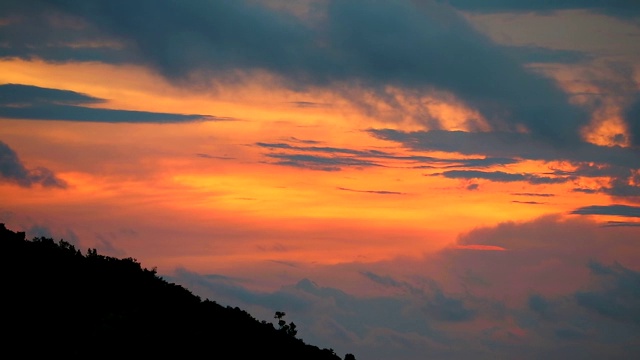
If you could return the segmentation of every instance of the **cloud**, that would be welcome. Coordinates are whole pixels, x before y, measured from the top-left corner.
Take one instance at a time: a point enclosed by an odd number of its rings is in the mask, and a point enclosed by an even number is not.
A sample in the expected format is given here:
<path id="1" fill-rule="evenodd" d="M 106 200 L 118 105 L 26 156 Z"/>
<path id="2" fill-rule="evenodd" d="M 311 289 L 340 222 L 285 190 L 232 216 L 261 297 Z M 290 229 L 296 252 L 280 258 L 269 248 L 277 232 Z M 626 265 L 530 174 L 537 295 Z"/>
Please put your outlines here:
<path id="1" fill-rule="evenodd" d="M 278 159 L 274 164 L 288 166 L 303 168 L 307 168 L 315 170 L 330 171 L 340 171 L 344 166 L 353 167 L 373 167 L 382 166 L 382 165 L 369 161 L 355 158 L 337 157 L 332 157 L 304 154 L 266 154 L 267 157 Z"/>
<path id="2" fill-rule="evenodd" d="M 640 11 L 635 0 L 621 0 L 617 1 L 597 0 L 581 0 L 547 1 L 525 0 L 520 1 L 498 0 L 487 0 L 483 1 L 465 0 L 447 0 L 446 2 L 452 6 L 462 10 L 487 13 L 496 12 L 550 12 L 562 10 L 590 10 L 599 13 L 622 18 L 632 18 L 640 16 Z"/>
<path id="3" fill-rule="evenodd" d="M 434 174 L 442 176 L 452 179 L 482 179 L 497 182 L 510 182 L 525 181 L 533 185 L 546 184 L 561 184 L 573 180 L 571 177 L 547 177 L 528 174 L 507 173 L 500 171 L 492 171 L 492 172 L 472 170 L 452 170 Z"/>
<path id="4" fill-rule="evenodd" d="M 640 227 L 640 222 L 632 222 L 614 221 L 607 221 L 605 225 L 602 226 L 609 227 Z"/>
<path id="5" fill-rule="evenodd" d="M 298 325 L 300 337 L 315 344 L 325 344 L 340 353 L 352 352 L 359 358 L 417 360 L 428 356 L 447 359 L 538 358 L 598 357 L 635 358 L 640 352 L 637 342 L 637 288 L 639 261 L 631 249 L 637 246 L 637 229 L 621 227 L 606 228 L 586 218 L 554 215 L 523 222 L 513 222 L 477 229 L 461 236 L 458 244 L 483 244 L 506 247 L 508 251 L 479 251 L 450 248 L 436 253 L 377 262 L 306 266 L 299 262 L 296 273 L 300 280 L 291 279 L 283 286 L 264 291 L 252 290 L 249 279 L 232 276 L 204 276 L 180 270 L 171 279 L 195 290 L 198 295 L 243 308 L 259 319 L 272 320 L 274 311 L 286 311 L 288 319 Z M 626 311 L 629 319 L 621 318 Z M 357 290 L 365 288 L 364 295 Z"/>
<path id="6" fill-rule="evenodd" d="M 578 188 L 574 191 L 591 192 L 601 192 L 616 197 L 623 197 L 633 201 L 640 198 L 640 152 L 635 148 L 628 148 L 617 146 L 600 146 L 584 142 L 575 143 L 570 147 L 557 147 L 546 144 L 528 134 L 520 133 L 448 131 L 439 130 L 406 132 L 392 129 L 370 129 L 370 133 L 377 138 L 400 143 L 404 147 L 417 151 L 440 151 L 470 155 L 483 155 L 489 157 L 505 156 L 509 158 L 534 160 L 550 162 L 555 161 L 565 161 L 575 166 L 573 171 L 553 171 L 554 177 L 529 178 L 532 183 L 546 183 L 562 182 L 583 177 L 601 177 L 609 182 L 609 186 L 602 186 L 597 189 Z M 527 176 L 520 174 L 509 174 L 498 172 L 493 173 L 454 171 L 447 176 L 462 178 L 484 178 L 505 181 L 515 181 L 524 180 Z"/>
<path id="7" fill-rule="evenodd" d="M 629 322 L 640 326 L 640 272 L 631 270 L 617 263 L 610 266 L 607 266 L 598 262 L 592 262 L 588 265 L 592 273 L 598 279 L 598 284 L 596 289 L 575 292 L 574 296 L 578 304 L 601 315 L 618 321 Z"/>
<path id="8" fill-rule="evenodd" d="M 199 158 L 210 159 L 229 160 L 233 160 L 237 158 L 225 156 L 216 156 L 204 153 L 198 153 L 194 155 Z"/>
<path id="9" fill-rule="evenodd" d="M 624 116 L 629 129 L 632 145 L 640 148 L 640 93 L 635 95 L 635 97 L 632 103 L 625 112 Z"/>
<path id="10" fill-rule="evenodd" d="M 67 187 L 67 183 L 63 180 L 59 178 L 49 169 L 42 167 L 38 167 L 30 169 L 26 168 L 16 154 L 8 145 L 0 140 L 0 179 L 6 181 L 15 183 L 22 187 L 30 187 L 36 184 L 46 187 L 53 188 L 61 188 L 63 189 Z"/>
<path id="11" fill-rule="evenodd" d="M 344 84 L 350 84 L 390 105 L 398 112 L 405 111 L 389 88 L 399 88 L 411 95 L 424 96 L 436 89 L 454 94 L 472 108 L 479 110 L 492 126 L 513 131 L 524 125 L 536 137 L 560 146 L 579 141 L 579 129 L 589 121 L 586 113 L 569 103 L 567 95 L 550 79 L 525 69 L 522 63 L 472 27 L 465 18 L 448 6 L 432 1 L 369 1 L 356 3 L 332 0 L 316 4 L 317 20 L 312 21 L 250 1 L 179 3 L 168 1 L 139 1 L 134 4 L 124 1 L 89 0 L 56 2 L 5 2 L 0 9 L 10 20 L 14 35 L 24 28 L 31 31 L 16 37 L 32 45 L 25 48 L 10 42 L 4 56 L 11 56 L 12 49 L 20 56 L 46 57 L 48 48 L 38 37 L 52 31 L 71 42 L 79 42 L 68 28 L 76 24 L 76 31 L 95 41 L 106 39 L 124 48 L 129 55 L 129 61 L 144 64 L 177 81 L 213 78 L 219 81 L 241 81 L 254 71 L 272 73 L 286 86 L 298 90 L 313 87 L 339 87 L 356 103 L 362 101 Z M 47 17 L 52 12 L 65 21 L 44 22 L 33 30 L 23 19 Z M 23 54 L 31 48 L 31 54 Z"/>
<path id="12" fill-rule="evenodd" d="M 406 195 L 406 193 L 394 191 L 378 190 L 358 190 L 340 187 L 336 188 L 339 190 L 352 192 L 367 193 L 382 195 Z"/>
<path id="13" fill-rule="evenodd" d="M 206 115 L 194 115 L 148 112 L 142 111 L 118 110 L 81 106 L 105 102 L 106 100 L 67 90 L 44 88 L 35 86 L 18 84 L 2 84 L 0 88 L 0 118 L 38 120 L 54 120 L 92 122 L 123 123 L 170 123 L 203 120 L 220 120 L 217 118 Z"/>
<path id="14" fill-rule="evenodd" d="M 591 58 L 588 54 L 579 51 L 551 49 L 538 46 L 510 46 L 505 48 L 505 51 L 519 62 L 524 63 L 559 63 L 568 64 L 584 62 Z"/>
<path id="15" fill-rule="evenodd" d="M 625 205 L 615 204 L 613 205 L 595 205 L 583 207 L 576 209 L 571 212 L 572 214 L 585 215 L 608 215 L 630 217 L 640 217 L 640 207 L 631 206 Z"/>
<path id="16" fill-rule="evenodd" d="M 20 84 L 4 84 L 0 86 L 0 106 L 9 106 L 20 107 L 38 104 L 70 104 L 74 105 L 87 104 L 95 104 L 104 102 L 104 100 L 90 96 L 85 94 L 67 90 L 54 89 Z"/>
<path id="17" fill-rule="evenodd" d="M 538 197 L 554 197 L 555 195 L 556 194 L 544 193 L 513 193 L 510 195 L 519 196 Z"/>
<path id="18" fill-rule="evenodd" d="M 360 150 L 344 148 L 313 146 L 297 146 L 286 143 L 271 143 L 259 142 L 255 145 L 272 151 L 267 157 L 283 159 L 275 164 L 299 167 L 304 167 L 318 170 L 333 171 L 339 170 L 346 166 L 378 166 L 424 168 L 432 168 L 436 167 L 447 168 L 474 167 L 474 168 L 517 163 L 516 159 L 501 157 L 463 158 L 441 158 L 418 155 L 399 155 L 378 150 Z"/>
<path id="19" fill-rule="evenodd" d="M 458 153 L 468 155 L 504 156 L 524 159 L 550 161 L 562 160 L 587 163 L 592 162 L 619 166 L 625 168 L 640 168 L 640 157 L 636 150 L 617 146 L 610 147 L 600 146 L 584 142 L 577 143 L 570 147 L 553 147 L 527 134 L 521 133 L 487 132 L 470 132 L 437 130 L 408 132 L 391 129 L 370 129 L 370 133 L 377 138 L 401 143 L 405 147 L 418 151 L 441 151 Z"/>

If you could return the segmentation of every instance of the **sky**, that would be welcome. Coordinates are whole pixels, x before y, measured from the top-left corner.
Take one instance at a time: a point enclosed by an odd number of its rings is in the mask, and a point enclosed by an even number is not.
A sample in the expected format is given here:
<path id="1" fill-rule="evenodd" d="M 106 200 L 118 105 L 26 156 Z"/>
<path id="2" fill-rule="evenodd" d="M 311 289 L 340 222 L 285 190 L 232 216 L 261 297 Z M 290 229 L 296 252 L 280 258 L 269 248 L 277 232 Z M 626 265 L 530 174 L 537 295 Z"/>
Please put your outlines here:
<path id="1" fill-rule="evenodd" d="M 103 0 L 8 0 L 0 2 L 0 219 L 10 230 L 67 240 L 81 249 L 94 248 L 103 255 L 131 258 L 202 297 L 246 310 L 259 320 L 273 321 L 274 311 L 284 311 L 306 342 L 360 359 L 530 359 L 603 358 L 634 359 L 640 357 L 640 5 L 637 1 L 429 0 L 347 1 L 331 0 L 139 1 Z"/>

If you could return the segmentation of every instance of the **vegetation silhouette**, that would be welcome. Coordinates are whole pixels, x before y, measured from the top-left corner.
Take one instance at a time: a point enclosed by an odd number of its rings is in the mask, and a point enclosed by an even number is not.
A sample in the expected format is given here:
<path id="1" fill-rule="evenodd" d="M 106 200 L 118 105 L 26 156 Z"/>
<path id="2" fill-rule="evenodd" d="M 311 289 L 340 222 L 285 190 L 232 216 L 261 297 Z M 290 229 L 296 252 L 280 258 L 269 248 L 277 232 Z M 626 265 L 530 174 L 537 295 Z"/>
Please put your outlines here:
<path id="1" fill-rule="evenodd" d="M 219 305 L 214 301 L 202 299 L 181 286 L 168 282 L 157 275 L 155 268 L 151 270 L 144 268 L 133 258 L 120 259 L 97 254 L 96 249 L 88 249 L 85 256 L 71 244 L 63 240 L 56 243 L 53 239 L 42 237 L 26 240 L 24 232 L 13 232 L 0 223 L 0 261 L 3 279 L 2 332 L 0 343 L 5 353 L 21 358 L 26 358 L 63 356 L 67 358 L 145 358 L 158 357 L 193 358 L 278 359 L 341 360 L 332 349 L 321 349 L 296 338 L 296 324 L 283 321 L 284 312 L 277 311 L 278 329 L 266 321 L 258 321 L 241 308 Z M 352 354 L 347 354 L 345 359 L 355 359 Z"/>

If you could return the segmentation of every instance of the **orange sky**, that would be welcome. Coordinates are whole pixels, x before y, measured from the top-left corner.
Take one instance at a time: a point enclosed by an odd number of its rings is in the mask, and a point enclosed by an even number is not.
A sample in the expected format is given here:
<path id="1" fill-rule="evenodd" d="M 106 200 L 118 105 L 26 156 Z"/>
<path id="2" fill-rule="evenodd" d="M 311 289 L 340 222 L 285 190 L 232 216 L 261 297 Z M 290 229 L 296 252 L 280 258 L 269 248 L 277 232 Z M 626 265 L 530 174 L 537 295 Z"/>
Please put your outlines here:
<path id="1" fill-rule="evenodd" d="M 228 261 L 277 258 L 286 261 L 310 258 L 310 262 L 331 264 L 363 259 L 371 262 L 403 255 L 437 251 L 455 241 L 457 235 L 478 227 L 506 221 L 526 221 L 547 213 L 566 213 L 580 206 L 610 201 L 606 195 L 586 195 L 570 191 L 576 184 L 538 185 L 448 179 L 430 176 L 439 170 L 416 168 L 415 161 L 390 160 L 382 162 L 383 167 L 354 167 L 335 172 L 274 165 L 264 154 L 273 151 L 256 148 L 255 143 L 294 143 L 298 141 L 314 141 L 316 146 L 362 150 L 375 149 L 401 156 L 410 153 L 396 143 L 376 139 L 364 131 L 370 127 L 388 127 L 408 131 L 428 128 L 414 121 L 391 122 L 377 119 L 327 90 L 300 94 L 272 88 L 268 81 L 199 91 L 183 90 L 142 68 L 93 64 L 52 64 L 39 61 L 4 60 L 1 82 L 63 88 L 107 99 L 101 108 L 208 114 L 224 119 L 184 124 L 112 124 L 11 120 L 2 120 L 4 138 L 25 163 L 53 168 L 70 186 L 64 190 L 17 189 L 9 185 L 4 187 L 6 207 L 29 213 L 32 207 L 62 207 L 62 213 L 48 215 L 46 221 L 76 229 L 78 223 L 90 224 L 94 233 L 81 236 L 84 246 L 100 246 L 95 234 L 109 231 L 113 224 L 91 224 L 91 218 L 137 218 L 128 226 L 139 227 L 133 224 L 163 225 L 168 217 L 197 226 L 214 218 L 241 227 L 261 227 L 278 233 L 295 232 L 302 239 L 288 240 L 310 244 L 282 254 L 264 253 L 259 247 L 288 241 L 258 237 L 244 240 L 253 245 L 253 251 L 238 250 L 235 243 L 225 244 L 222 253 L 206 255 L 194 248 L 195 268 L 209 272 L 206 262 L 219 264 Z M 561 164 L 531 161 L 488 169 L 518 173 L 544 173 L 553 168 L 571 168 Z M 461 130 L 455 119 L 471 111 L 453 103 L 433 107 L 449 130 Z M 147 256 L 142 249 L 135 256 L 168 270 L 191 261 L 181 257 L 175 260 Z M 361 246 L 350 246 L 345 238 L 370 238 L 365 252 Z M 317 245 L 314 233 L 319 228 L 336 235 L 322 235 L 330 242 Z M 127 243 L 113 243 L 114 247 L 128 254 L 134 249 Z M 327 106 L 296 107 L 294 102 L 309 101 Z M 526 193 L 554 194 L 553 198 L 531 199 Z M 424 151 L 420 156 L 451 157 L 448 153 Z M 478 183 L 483 191 L 466 190 L 471 183 Z M 154 252 L 165 253 L 157 243 Z M 389 234 L 396 234 L 391 245 L 388 240 Z M 579 180 L 584 187 L 592 180 Z"/>
<path id="2" fill-rule="evenodd" d="M 291 311 L 311 324 L 306 336 L 343 350 L 351 344 L 381 356 L 388 350 L 379 339 L 404 339 L 419 349 L 442 349 L 439 334 L 470 334 L 496 328 L 487 338 L 503 345 L 523 338 L 545 350 L 560 327 L 531 321 L 539 296 L 567 311 L 564 326 L 576 331 L 579 312 L 561 299 L 598 286 L 598 275 L 638 274 L 640 248 L 632 241 L 640 236 L 640 173 L 637 117 L 640 99 L 639 18 L 590 8 L 525 11 L 496 9 L 491 1 L 483 12 L 463 0 L 448 3 L 399 1 L 359 6 L 312 0 L 289 3 L 274 0 L 221 5 L 208 2 L 203 29 L 166 18 L 171 35 L 192 34 L 175 43 L 142 27 L 118 28 L 105 15 L 80 6 L 51 5 L 52 9 L 5 6 L 9 15 L 0 22 L 0 79 L 0 221 L 31 236 L 53 236 L 110 256 L 132 257 L 202 294 L 241 304 L 263 316 L 278 296 L 329 309 L 328 293 L 339 288 L 355 302 L 379 297 L 390 304 L 402 304 L 403 317 L 427 316 L 429 331 L 419 328 L 405 332 L 377 317 L 378 309 L 337 325 L 334 319 L 310 316 L 310 309 Z M 263 49 L 250 28 L 217 29 L 211 20 L 228 9 L 228 16 L 247 16 L 255 27 L 291 43 L 291 52 L 276 39 Z M 28 26 L 30 11 L 50 27 L 50 37 L 14 30 Z M 99 60 L 84 61 L 78 50 L 106 50 Z M 317 287 L 309 290 L 301 279 L 311 279 Z M 50 117 L 36 113 L 42 108 L 52 110 Z M 340 26 L 344 20 L 362 33 Z M 229 42 L 213 36 L 219 29 Z M 365 332 L 359 326 L 377 320 Z M 486 345 L 469 340 L 475 350 Z M 271 47 L 283 52 L 272 59 Z M 461 352 L 442 358 L 465 358 Z M 420 353 L 406 350 L 408 360 Z"/>

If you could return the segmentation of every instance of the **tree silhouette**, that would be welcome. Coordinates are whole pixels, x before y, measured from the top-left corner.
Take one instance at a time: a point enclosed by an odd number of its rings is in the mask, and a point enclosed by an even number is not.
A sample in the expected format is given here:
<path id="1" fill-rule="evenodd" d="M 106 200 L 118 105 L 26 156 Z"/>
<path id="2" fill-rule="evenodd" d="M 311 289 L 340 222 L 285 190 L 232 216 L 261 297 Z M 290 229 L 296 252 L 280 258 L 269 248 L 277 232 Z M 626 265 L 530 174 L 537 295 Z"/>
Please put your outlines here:
<path id="1" fill-rule="evenodd" d="M 211 300 L 202 300 L 183 287 L 166 281 L 156 274 L 156 269 L 145 269 L 133 258 L 120 259 L 98 254 L 97 249 L 89 249 L 85 256 L 69 243 L 62 240 L 58 243 L 49 238 L 35 238 L 31 241 L 25 240 L 25 234 L 10 231 L 0 222 L 0 273 L 4 274 L 1 311 L 3 315 L 1 324 L 3 352 L 18 353 L 25 358 L 61 357 L 70 359 L 134 357 L 141 358 L 198 358 L 208 354 L 215 358 L 232 352 L 236 358 L 294 360 L 341 360 L 334 352 L 307 344 L 296 337 L 296 325 L 284 321 L 285 312 L 276 312 L 279 329 L 265 321 L 260 322 L 238 307 L 223 306 Z M 237 347 L 238 342 L 247 346 Z"/>
<path id="2" fill-rule="evenodd" d="M 279 328 L 278 330 L 288 335 L 288 336 L 295 337 L 297 334 L 296 326 L 295 323 L 291 322 L 288 325 L 286 322 L 283 318 L 286 314 L 285 312 L 277 311 L 276 310 L 274 317 L 274 318 L 278 319 L 278 324 Z"/>

